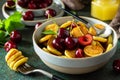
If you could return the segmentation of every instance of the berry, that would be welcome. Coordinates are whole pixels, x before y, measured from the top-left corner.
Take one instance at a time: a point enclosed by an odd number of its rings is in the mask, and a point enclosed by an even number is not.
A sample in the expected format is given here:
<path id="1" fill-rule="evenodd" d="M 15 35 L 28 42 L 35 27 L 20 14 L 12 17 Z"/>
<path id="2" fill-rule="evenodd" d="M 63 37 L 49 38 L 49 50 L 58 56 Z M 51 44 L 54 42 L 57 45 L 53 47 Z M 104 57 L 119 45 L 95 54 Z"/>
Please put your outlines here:
<path id="1" fill-rule="evenodd" d="M 39 22 L 35 25 L 35 30 L 39 28 L 38 27 L 43 23 Z"/>
<path id="2" fill-rule="evenodd" d="M 20 42 L 22 39 L 22 35 L 16 30 L 15 30 L 11 32 L 10 35 L 10 40 L 16 43 Z"/>
<path id="3" fill-rule="evenodd" d="M 65 46 L 64 45 L 64 39 L 59 37 L 58 37 L 54 39 L 52 43 L 53 47 L 59 51 L 63 51 Z"/>
<path id="4" fill-rule="evenodd" d="M 82 36 L 78 38 L 79 43 L 84 46 L 90 45 L 91 44 L 93 39 L 92 35 L 88 34 L 84 35 L 86 36 Z"/>
<path id="5" fill-rule="evenodd" d="M 68 49 L 72 50 L 73 48 L 74 50 L 77 44 L 76 40 L 72 37 L 68 37 L 66 38 L 65 39 L 65 44 L 67 48 Z"/>
<path id="6" fill-rule="evenodd" d="M 33 20 L 34 19 L 34 15 L 32 11 L 28 11 L 23 14 L 23 19 L 26 20 Z"/>
<path id="7" fill-rule="evenodd" d="M 17 2 L 19 6 L 23 7 L 24 8 L 28 7 L 26 5 L 28 4 L 29 0 L 18 0 L 18 2 Z"/>
<path id="8" fill-rule="evenodd" d="M 6 4 L 5 5 L 6 7 L 11 9 L 15 7 L 15 2 L 12 0 L 7 0 Z"/>
<path id="9" fill-rule="evenodd" d="M 120 72 L 120 59 L 117 59 L 113 61 L 113 65 L 111 66 L 113 66 L 113 70 L 117 71 L 115 72 Z"/>
<path id="10" fill-rule="evenodd" d="M 57 37 L 65 38 L 70 36 L 70 32 L 64 28 L 60 28 L 58 31 L 58 33 Z"/>
<path id="11" fill-rule="evenodd" d="M 45 12 L 45 17 L 47 18 L 56 16 L 56 11 L 53 9 L 47 9 Z"/>
<path id="12" fill-rule="evenodd" d="M 37 5 L 33 3 L 29 3 L 28 6 L 29 9 L 37 9 Z"/>
<path id="13" fill-rule="evenodd" d="M 76 50 L 75 55 L 76 58 L 80 58 L 84 57 L 83 52 L 83 50 L 79 48 L 79 49 Z"/>
<path id="14" fill-rule="evenodd" d="M 7 52 L 11 49 L 13 48 L 17 48 L 17 47 L 16 43 L 15 43 L 10 40 L 11 41 L 7 41 L 4 45 L 5 52 L 6 50 Z"/>

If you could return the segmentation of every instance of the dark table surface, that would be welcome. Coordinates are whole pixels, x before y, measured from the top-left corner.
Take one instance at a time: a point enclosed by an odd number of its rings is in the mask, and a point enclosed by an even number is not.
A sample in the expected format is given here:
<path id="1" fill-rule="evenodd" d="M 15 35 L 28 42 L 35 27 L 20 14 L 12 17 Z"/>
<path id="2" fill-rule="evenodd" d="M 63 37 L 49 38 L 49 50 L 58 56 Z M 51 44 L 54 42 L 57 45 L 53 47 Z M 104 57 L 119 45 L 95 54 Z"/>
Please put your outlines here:
<path id="1" fill-rule="evenodd" d="M 120 42 L 118 42 L 118 46 L 117 50 L 115 54 L 106 65 L 102 68 L 94 72 L 85 74 L 77 75 L 73 75 L 61 73 L 53 70 L 46 66 L 39 58 L 34 51 L 32 41 L 32 35 L 34 28 L 35 27 L 26 26 L 26 28 L 25 29 L 20 31 L 21 32 L 23 37 L 22 42 L 18 44 L 19 51 L 20 50 L 21 50 L 25 56 L 29 57 L 29 59 L 28 63 L 38 68 L 44 69 L 45 70 L 49 72 L 59 76 L 65 79 L 66 80 L 120 80 L 120 74 L 114 72 L 112 68 L 113 59 L 114 60 L 120 58 Z M 21 74 L 17 72 L 15 72 L 9 69 L 10 68 L 6 65 L 5 58 L 6 53 L 4 49 L 2 48 L 0 48 L 0 80 L 51 80 L 45 76 L 38 73 L 33 74 L 29 75 L 25 75 L 27 76 Z M 82 10 L 77 13 L 81 16 L 90 16 L 90 7 L 89 7 Z M 0 0 L 0 19 L 4 19 L 4 15 L 3 17 L 2 12 L 1 8 L 3 4 L 6 1 L 4 0 Z"/>

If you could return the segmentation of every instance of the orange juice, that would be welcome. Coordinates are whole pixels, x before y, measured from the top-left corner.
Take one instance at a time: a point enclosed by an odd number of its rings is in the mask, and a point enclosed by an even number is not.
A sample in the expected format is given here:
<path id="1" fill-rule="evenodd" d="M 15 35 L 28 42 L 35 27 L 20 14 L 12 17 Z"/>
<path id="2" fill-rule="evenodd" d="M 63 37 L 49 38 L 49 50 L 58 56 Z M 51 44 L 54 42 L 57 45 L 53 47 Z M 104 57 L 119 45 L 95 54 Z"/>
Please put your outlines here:
<path id="1" fill-rule="evenodd" d="M 116 0 L 93 0 L 91 4 L 91 14 L 92 16 L 101 20 L 112 20 L 114 17 L 118 9 L 119 5 L 118 1 Z"/>

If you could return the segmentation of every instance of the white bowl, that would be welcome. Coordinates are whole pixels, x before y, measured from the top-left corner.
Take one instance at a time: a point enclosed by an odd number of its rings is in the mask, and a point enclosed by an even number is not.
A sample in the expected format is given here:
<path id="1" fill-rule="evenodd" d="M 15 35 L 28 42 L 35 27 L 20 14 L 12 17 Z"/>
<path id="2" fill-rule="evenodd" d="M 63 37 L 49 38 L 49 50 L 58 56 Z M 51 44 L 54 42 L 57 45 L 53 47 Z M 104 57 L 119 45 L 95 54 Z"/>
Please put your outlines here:
<path id="1" fill-rule="evenodd" d="M 32 36 L 34 49 L 36 53 L 45 64 L 49 67 L 55 70 L 63 73 L 72 74 L 82 74 L 92 72 L 104 66 L 110 59 L 115 53 L 117 45 L 117 41 L 118 41 L 116 32 L 107 24 L 101 21 L 91 18 L 87 17 L 82 17 L 85 19 L 89 21 L 94 23 L 98 23 L 102 24 L 108 28 L 110 28 L 113 32 L 113 48 L 109 51 L 102 54 L 98 56 L 93 57 L 79 58 L 64 58 L 53 55 L 46 52 L 41 49 L 38 44 L 38 40 L 40 39 L 41 35 L 41 33 L 45 27 L 47 25 L 51 23 L 53 23 L 53 21 L 51 20 L 44 23 L 33 33 L 33 38 Z M 62 17 L 54 19 L 54 22 L 55 20 L 57 24 L 61 24 L 69 20 L 73 20 L 73 18 L 71 17 Z"/>
<path id="2" fill-rule="evenodd" d="M 34 16 L 38 17 L 36 16 L 43 16 L 44 15 L 44 11 L 49 8 L 54 9 L 54 5 L 56 5 L 55 2 L 55 0 L 53 0 L 51 5 L 45 8 L 39 9 L 29 9 L 23 8 L 20 6 L 19 6 L 17 1 L 19 0 L 17 0 L 16 3 L 16 10 L 20 12 L 32 11 L 34 14 Z"/>

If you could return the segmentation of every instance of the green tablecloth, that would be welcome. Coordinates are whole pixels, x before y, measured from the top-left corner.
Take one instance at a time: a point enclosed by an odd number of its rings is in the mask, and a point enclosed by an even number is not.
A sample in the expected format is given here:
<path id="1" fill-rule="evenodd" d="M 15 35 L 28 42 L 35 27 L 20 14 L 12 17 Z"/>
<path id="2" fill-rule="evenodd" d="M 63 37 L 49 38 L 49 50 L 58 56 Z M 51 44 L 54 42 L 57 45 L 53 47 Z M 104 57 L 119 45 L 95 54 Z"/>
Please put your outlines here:
<path id="1" fill-rule="evenodd" d="M 64 74 L 53 70 L 46 66 L 39 58 L 34 51 L 32 41 L 32 34 L 34 30 L 34 27 L 30 27 L 28 26 L 23 30 L 21 30 L 22 35 L 23 37 L 22 42 L 18 44 L 18 49 L 22 51 L 25 56 L 29 57 L 29 59 L 28 63 L 38 68 L 44 69 L 45 70 L 49 72 L 59 76 L 65 79 L 66 80 L 120 80 L 120 74 L 115 73 L 112 68 L 112 64 L 113 60 L 118 59 L 116 58 L 120 58 L 120 50 L 119 52 L 120 47 L 120 43 L 118 41 L 118 46 L 117 50 L 115 54 L 108 63 L 109 64 L 107 64 L 102 68 L 94 72 L 86 74 L 78 75 L 74 75 Z M 51 80 L 45 76 L 38 73 L 33 74 L 29 75 L 26 75 L 26 76 L 14 71 L 10 70 L 5 61 L 5 60 L 4 56 L 5 58 L 6 53 L 3 48 L 0 48 L 0 80 Z M 81 16 L 90 16 L 90 8 L 87 8 L 83 10 L 78 12 Z M 1 8 L 3 4 L 6 1 L 2 0 L 0 2 L 0 18 L 3 19 L 5 18 L 3 17 Z"/>

